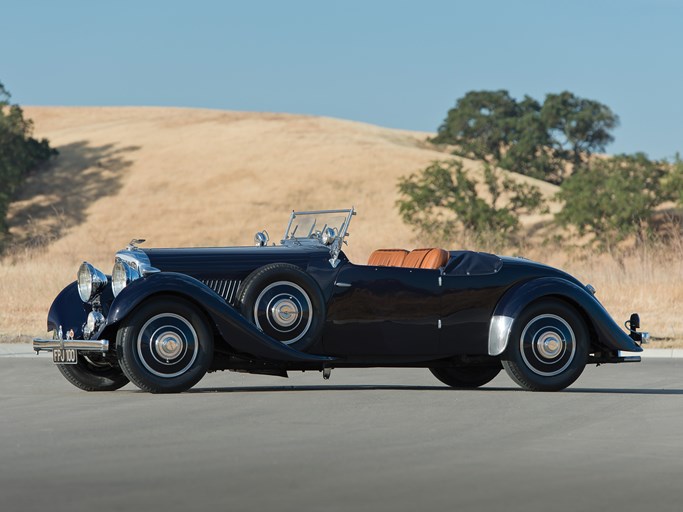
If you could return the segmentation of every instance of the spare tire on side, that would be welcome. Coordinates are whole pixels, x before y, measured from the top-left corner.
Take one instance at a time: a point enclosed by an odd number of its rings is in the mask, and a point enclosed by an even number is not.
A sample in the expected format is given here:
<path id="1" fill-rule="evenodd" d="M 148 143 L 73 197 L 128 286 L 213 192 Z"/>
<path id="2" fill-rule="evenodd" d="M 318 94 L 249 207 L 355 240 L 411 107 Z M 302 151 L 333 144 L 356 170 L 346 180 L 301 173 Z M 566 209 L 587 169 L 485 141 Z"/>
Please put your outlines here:
<path id="1" fill-rule="evenodd" d="M 324 326 L 326 312 L 323 294 L 315 280 L 297 266 L 285 263 L 273 263 L 259 268 L 250 274 L 244 281 L 238 295 L 237 306 L 246 319 L 252 322 L 263 332 L 276 340 L 297 350 L 305 350 L 319 340 Z"/>

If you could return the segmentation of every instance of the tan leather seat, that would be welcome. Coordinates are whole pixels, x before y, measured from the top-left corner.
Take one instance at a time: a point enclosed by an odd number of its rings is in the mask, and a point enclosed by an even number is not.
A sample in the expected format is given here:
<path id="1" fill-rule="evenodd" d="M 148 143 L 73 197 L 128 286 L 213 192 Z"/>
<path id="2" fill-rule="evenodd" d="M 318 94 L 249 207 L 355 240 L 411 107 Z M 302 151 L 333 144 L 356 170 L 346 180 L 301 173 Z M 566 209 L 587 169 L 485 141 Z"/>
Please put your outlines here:
<path id="1" fill-rule="evenodd" d="M 403 266 L 404 260 L 408 253 L 408 251 L 403 249 L 378 249 L 371 254 L 368 261 L 368 265 L 373 266 L 384 266 L 399 267 Z"/>
<path id="2" fill-rule="evenodd" d="M 445 266 L 449 259 L 449 253 L 443 249 L 437 248 L 424 248 L 420 249 L 415 249 L 406 256 L 402 266 L 410 268 L 433 269 L 437 269 Z"/>

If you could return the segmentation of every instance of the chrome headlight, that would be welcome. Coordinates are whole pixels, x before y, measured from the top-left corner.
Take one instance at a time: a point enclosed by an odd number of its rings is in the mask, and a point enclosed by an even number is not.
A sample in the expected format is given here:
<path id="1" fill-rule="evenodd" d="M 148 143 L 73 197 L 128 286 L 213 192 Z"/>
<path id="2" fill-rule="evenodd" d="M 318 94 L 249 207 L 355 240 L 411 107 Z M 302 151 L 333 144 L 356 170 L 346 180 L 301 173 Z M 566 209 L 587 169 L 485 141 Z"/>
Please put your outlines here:
<path id="1" fill-rule="evenodd" d="M 79 268 L 77 276 L 78 288 L 80 298 L 85 302 L 89 302 L 107 285 L 108 281 L 106 275 L 87 262 L 83 262 Z"/>
<path id="2" fill-rule="evenodd" d="M 112 291 L 115 298 L 129 283 L 141 277 L 139 272 L 130 265 L 124 261 L 117 259 L 112 270 Z"/>

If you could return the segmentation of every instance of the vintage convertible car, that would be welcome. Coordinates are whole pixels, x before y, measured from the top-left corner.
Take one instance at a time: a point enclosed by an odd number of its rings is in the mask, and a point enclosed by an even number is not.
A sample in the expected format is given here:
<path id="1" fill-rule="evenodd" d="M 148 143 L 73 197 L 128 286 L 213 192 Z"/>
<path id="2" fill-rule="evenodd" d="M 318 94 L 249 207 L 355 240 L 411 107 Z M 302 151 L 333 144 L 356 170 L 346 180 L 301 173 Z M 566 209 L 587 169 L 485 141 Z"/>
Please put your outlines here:
<path id="1" fill-rule="evenodd" d="M 256 247 L 143 249 L 137 246 L 145 240 L 133 240 L 125 250 L 117 252 L 111 277 L 84 261 L 76 277 L 55 299 L 49 312 L 47 326 L 53 337 L 33 340 L 35 351 L 50 350 L 61 373 L 74 385 L 88 391 L 116 390 L 130 381 L 143 390 L 156 393 L 185 391 L 194 385 L 209 371 L 226 370 L 287 377 L 287 371 L 318 370 L 327 378 L 335 367 L 426 367 L 442 382 L 455 388 L 474 388 L 490 382 L 503 368 L 516 383 L 528 390 L 561 390 L 575 381 L 588 363 L 615 363 L 639 361 L 640 356 L 624 356 L 621 352 L 640 352 L 644 336 L 635 313 L 626 324 L 629 334 L 618 326 L 596 298 L 594 288 L 559 270 L 524 259 L 468 251 L 379 249 L 372 253 L 367 264 L 352 264 L 342 251 L 355 210 L 293 211 L 281 242 L 269 245 L 266 230 L 255 235 Z"/>

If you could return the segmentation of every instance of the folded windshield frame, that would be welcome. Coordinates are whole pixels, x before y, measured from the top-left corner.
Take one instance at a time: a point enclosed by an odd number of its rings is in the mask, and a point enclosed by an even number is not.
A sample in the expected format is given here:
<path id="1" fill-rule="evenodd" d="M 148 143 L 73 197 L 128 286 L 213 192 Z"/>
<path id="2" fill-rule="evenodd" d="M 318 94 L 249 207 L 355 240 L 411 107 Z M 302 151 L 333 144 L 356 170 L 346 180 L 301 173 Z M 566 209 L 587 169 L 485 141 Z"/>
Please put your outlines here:
<path id="1" fill-rule="evenodd" d="M 331 228 L 335 233 L 335 237 L 342 241 L 348 234 L 348 229 L 352 216 L 356 214 L 354 207 L 348 209 L 324 210 L 302 211 L 292 211 L 285 233 L 281 242 L 282 245 L 289 245 L 293 244 L 298 245 L 310 244 L 319 245 L 326 245 L 323 241 L 323 234 L 326 230 Z"/>

